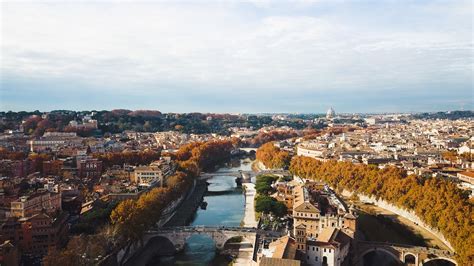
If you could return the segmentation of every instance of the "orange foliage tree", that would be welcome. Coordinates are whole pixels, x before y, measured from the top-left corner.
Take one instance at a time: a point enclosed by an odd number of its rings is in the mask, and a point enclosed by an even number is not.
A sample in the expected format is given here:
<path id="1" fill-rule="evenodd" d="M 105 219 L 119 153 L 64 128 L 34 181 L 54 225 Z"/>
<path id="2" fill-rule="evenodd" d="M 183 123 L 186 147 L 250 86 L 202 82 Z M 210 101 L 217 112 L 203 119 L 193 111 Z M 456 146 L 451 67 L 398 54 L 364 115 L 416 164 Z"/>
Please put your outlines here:
<path id="1" fill-rule="evenodd" d="M 284 168 L 288 166 L 291 158 L 288 152 L 284 151 L 279 148 L 275 146 L 273 142 L 270 142 L 263 145 L 257 150 L 256 155 L 256 159 L 264 164 L 268 168 Z"/>
<path id="2" fill-rule="evenodd" d="M 305 178 L 324 181 L 337 189 L 345 189 L 359 193 L 375 196 L 400 207 L 412 210 L 428 225 L 439 230 L 448 240 L 455 250 L 458 262 L 462 265 L 473 265 L 474 257 L 474 250 L 471 245 L 474 241 L 474 215 L 472 202 L 470 202 L 467 193 L 461 190 L 452 181 L 436 178 L 425 178 L 414 175 L 407 176 L 405 171 L 392 167 L 382 169 L 372 166 L 332 161 L 323 162 L 307 157 L 296 156 L 291 161 L 290 170 L 293 174 Z"/>

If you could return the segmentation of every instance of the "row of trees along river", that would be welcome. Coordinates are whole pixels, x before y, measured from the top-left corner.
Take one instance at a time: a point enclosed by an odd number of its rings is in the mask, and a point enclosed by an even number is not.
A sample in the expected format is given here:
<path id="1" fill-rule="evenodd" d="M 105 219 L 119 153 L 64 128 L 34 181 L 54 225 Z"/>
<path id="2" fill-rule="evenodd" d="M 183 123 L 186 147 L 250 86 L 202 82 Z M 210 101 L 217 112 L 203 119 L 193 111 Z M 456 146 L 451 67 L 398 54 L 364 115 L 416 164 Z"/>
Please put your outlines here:
<path id="1" fill-rule="evenodd" d="M 257 152 L 257 157 L 265 166 L 270 167 L 278 166 L 287 167 L 290 161 L 289 168 L 292 173 L 304 178 L 324 181 L 339 191 L 344 189 L 371 196 L 375 196 L 395 205 L 413 211 L 428 225 L 439 230 L 454 248 L 459 265 L 474 265 L 474 250 L 472 244 L 474 240 L 474 221 L 473 202 L 466 192 L 460 189 L 452 182 L 443 179 L 413 175 L 407 175 L 406 171 L 393 167 L 380 169 L 375 166 L 345 162 L 330 161 L 324 162 L 309 157 L 296 156 L 290 159 L 287 153 L 270 143 L 262 146 Z"/>
<path id="2" fill-rule="evenodd" d="M 155 188 L 143 194 L 137 199 L 130 199 L 122 201 L 111 211 L 109 222 L 95 234 L 75 236 L 70 240 L 65 248 L 61 250 L 51 250 L 44 259 L 44 265 L 80 265 L 87 264 L 98 258 L 103 258 L 115 250 L 126 247 L 130 243 L 140 241 L 144 232 L 150 228 L 159 221 L 162 211 L 172 202 L 188 191 L 194 180 L 203 170 L 207 171 L 219 164 L 230 160 L 230 151 L 234 148 L 231 141 L 208 141 L 191 143 L 180 148 L 176 154 L 171 154 L 178 163 L 178 171 L 167 179 L 167 187 Z"/>

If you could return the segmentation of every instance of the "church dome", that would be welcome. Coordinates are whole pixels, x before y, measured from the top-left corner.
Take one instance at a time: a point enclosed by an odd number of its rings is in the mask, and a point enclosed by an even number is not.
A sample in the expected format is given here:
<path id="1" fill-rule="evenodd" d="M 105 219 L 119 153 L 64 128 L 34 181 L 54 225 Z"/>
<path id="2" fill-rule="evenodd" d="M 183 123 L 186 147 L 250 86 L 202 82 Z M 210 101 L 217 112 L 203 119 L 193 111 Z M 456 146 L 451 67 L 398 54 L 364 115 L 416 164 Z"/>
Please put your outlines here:
<path id="1" fill-rule="evenodd" d="M 335 117 L 335 112 L 333 108 L 331 108 L 333 107 L 329 108 L 326 114 L 326 118 L 330 119 L 331 118 Z"/>

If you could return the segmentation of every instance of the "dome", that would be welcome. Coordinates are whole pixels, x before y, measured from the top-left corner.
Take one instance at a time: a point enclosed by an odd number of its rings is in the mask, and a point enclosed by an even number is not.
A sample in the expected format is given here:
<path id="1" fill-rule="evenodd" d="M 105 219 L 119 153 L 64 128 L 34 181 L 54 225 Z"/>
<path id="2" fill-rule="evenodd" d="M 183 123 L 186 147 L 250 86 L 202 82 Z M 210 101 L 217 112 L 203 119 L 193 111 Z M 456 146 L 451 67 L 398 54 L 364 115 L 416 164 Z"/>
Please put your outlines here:
<path id="1" fill-rule="evenodd" d="M 335 116 L 335 112 L 333 108 L 331 108 L 333 107 L 329 108 L 327 112 L 326 117 L 326 118 L 330 119 L 328 118 L 333 118 Z"/>

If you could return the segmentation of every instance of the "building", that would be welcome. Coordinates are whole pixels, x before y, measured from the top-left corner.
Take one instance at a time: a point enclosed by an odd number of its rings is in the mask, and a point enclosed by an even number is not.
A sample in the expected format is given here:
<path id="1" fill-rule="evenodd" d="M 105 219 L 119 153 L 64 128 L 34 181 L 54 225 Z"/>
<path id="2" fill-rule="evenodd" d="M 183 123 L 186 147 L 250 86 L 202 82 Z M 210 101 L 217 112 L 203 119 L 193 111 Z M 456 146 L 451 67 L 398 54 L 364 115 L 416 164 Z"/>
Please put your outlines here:
<path id="1" fill-rule="evenodd" d="M 457 173 L 457 177 L 462 181 L 466 182 L 472 185 L 474 185 L 474 172 L 464 171 L 466 172 L 463 172 Z"/>
<path id="2" fill-rule="evenodd" d="M 80 138 L 78 138 L 76 133 L 72 132 L 47 132 L 40 138 L 27 141 L 31 152 L 40 152 L 49 150 L 54 151 L 58 151 L 61 147 L 70 146 L 76 146 L 80 145 Z"/>
<path id="3" fill-rule="evenodd" d="M 306 142 L 299 144 L 297 147 L 297 155 L 300 156 L 304 156 L 309 157 L 320 160 L 326 156 L 327 150 L 327 144 L 318 142 Z"/>
<path id="4" fill-rule="evenodd" d="M 43 190 L 44 191 L 39 191 L 28 196 L 23 196 L 19 198 L 19 200 L 11 202 L 10 212 L 9 216 L 12 217 L 23 218 L 30 217 L 41 212 L 45 212 L 49 214 L 52 214 L 56 212 L 61 211 L 61 194 L 47 191 Z"/>
<path id="5" fill-rule="evenodd" d="M 176 169 L 176 165 L 172 161 L 170 157 L 162 157 L 158 160 L 153 162 L 148 166 L 141 166 L 135 167 L 133 172 L 130 176 L 132 182 L 142 187 L 149 187 L 159 183 L 160 186 L 163 186 L 166 181 L 166 178 L 172 174 Z"/>
<path id="6" fill-rule="evenodd" d="M 297 251 L 295 239 L 289 236 L 283 236 L 268 244 L 264 243 L 262 247 L 259 249 L 259 253 L 257 255 L 257 265 L 266 265 L 299 266 L 300 262 L 297 258 Z"/>
<path id="7" fill-rule="evenodd" d="M 303 259 L 307 265 L 315 265 L 340 266 L 347 256 L 348 255 L 351 241 L 351 237 L 338 229 L 329 227 L 324 229 L 317 239 L 311 240 L 306 239 L 304 242 L 296 243 L 301 245 L 304 243 L 305 250 L 301 250 L 303 254 Z"/>
<path id="8" fill-rule="evenodd" d="M 326 114 L 326 118 L 329 120 L 334 118 L 336 114 L 335 113 L 334 109 L 332 107 L 330 108 L 329 108 Z"/>
<path id="9" fill-rule="evenodd" d="M 77 163 L 78 176 L 81 178 L 97 178 L 101 176 L 102 174 L 102 165 L 103 167 L 102 161 L 99 160 L 94 158 L 88 157 L 84 157 L 82 158 L 78 158 Z"/>
<path id="10" fill-rule="evenodd" d="M 1 244 L 0 245 L 0 265 L 20 265 L 19 260 L 19 254 L 18 247 L 12 244 L 10 240 L 6 240 Z"/>
<path id="11" fill-rule="evenodd" d="M 97 120 L 92 119 L 88 118 L 86 118 L 82 120 L 82 123 L 78 123 L 77 121 L 73 120 L 69 122 L 69 126 L 76 129 L 83 130 L 87 130 L 96 129 L 98 128 L 98 124 Z"/>
<path id="12" fill-rule="evenodd" d="M 1 231 L 2 240 L 10 240 L 14 245 L 18 245 L 23 254 L 40 255 L 46 255 L 49 249 L 57 248 L 63 245 L 67 239 L 68 226 L 67 221 L 68 215 L 64 212 L 55 218 L 45 213 L 39 213 L 27 218 L 9 218 L 2 224 Z"/>
<path id="13" fill-rule="evenodd" d="M 296 248 L 301 254 L 302 261 L 309 265 L 341 265 L 348 253 L 350 246 L 351 240 L 354 236 L 357 229 L 357 219 L 355 215 L 355 210 L 346 206 L 326 184 L 315 182 L 307 182 L 304 184 L 299 184 L 293 187 L 293 235 L 295 236 Z"/>
<path id="14" fill-rule="evenodd" d="M 293 217 L 295 230 L 294 235 L 296 235 L 296 228 L 301 224 L 305 226 L 306 236 L 310 238 L 317 238 L 324 229 L 329 227 L 347 230 L 350 235 L 353 235 L 356 229 L 355 217 L 352 210 L 350 210 L 336 197 L 334 193 L 323 184 L 315 182 L 308 182 L 308 183 L 295 186 L 293 190 L 294 195 L 293 210 Z"/>
<path id="15" fill-rule="evenodd" d="M 44 161 L 43 164 L 43 174 L 46 175 L 59 175 L 61 172 L 63 165 L 63 161 L 59 160 L 53 160 L 49 161 Z"/>
<path id="16" fill-rule="evenodd" d="M 159 182 L 161 187 L 163 184 L 163 174 L 161 169 L 157 166 L 153 166 L 149 165 L 151 166 L 139 166 L 135 168 L 133 173 L 131 176 L 132 180 L 130 180 L 139 186 L 144 187 L 148 187 L 152 186 L 158 182 Z"/>

